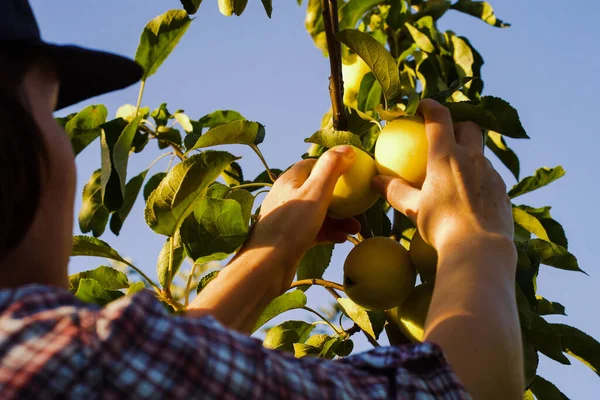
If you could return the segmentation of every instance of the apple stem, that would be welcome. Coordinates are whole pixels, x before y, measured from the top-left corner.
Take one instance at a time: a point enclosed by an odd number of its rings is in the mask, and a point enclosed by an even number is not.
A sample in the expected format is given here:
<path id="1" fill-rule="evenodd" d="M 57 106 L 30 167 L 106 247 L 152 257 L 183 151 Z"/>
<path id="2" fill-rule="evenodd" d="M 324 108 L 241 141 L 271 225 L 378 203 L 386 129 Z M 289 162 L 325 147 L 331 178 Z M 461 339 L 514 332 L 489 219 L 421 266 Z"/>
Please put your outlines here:
<path id="1" fill-rule="evenodd" d="M 354 237 L 349 234 L 347 234 L 347 241 L 351 242 L 354 246 L 358 245 L 360 242 L 361 241 Z"/>
<path id="2" fill-rule="evenodd" d="M 341 43 L 334 38 L 339 31 L 339 24 L 337 0 L 321 0 L 323 18 L 329 57 L 331 74 L 329 78 L 329 91 L 332 104 L 333 126 L 335 130 L 348 130 L 348 123 L 343 102 L 343 95 L 344 91 L 342 74 Z"/>
<path id="3" fill-rule="evenodd" d="M 300 286 L 309 285 L 317 285 L 322 286 L 326 288 L 336 289 L 342 291 L 344 291 L 343 285 L 338 283 L 325 280 L 321 279 L 315 279 L 307 279 L 299 280 L 294 282 L 290 285 L 290 289 Z M 339 294 L 338 297 L 339 299 Z"/>

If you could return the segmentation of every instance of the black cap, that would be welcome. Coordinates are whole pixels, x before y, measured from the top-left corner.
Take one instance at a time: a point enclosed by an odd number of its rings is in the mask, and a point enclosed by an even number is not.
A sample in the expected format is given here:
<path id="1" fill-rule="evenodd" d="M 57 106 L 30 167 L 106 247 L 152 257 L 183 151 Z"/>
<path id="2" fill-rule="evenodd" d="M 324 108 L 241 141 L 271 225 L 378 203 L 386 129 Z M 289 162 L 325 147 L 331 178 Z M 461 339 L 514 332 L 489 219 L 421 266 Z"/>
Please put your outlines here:
<path id="1" fill-rule="evenodd" d="M 52 57 L 56 65 L 60 81 L 60 89 L 57 110 L 98 95 L 124 88 L 140 80 L 144 69 L 131 59 L 109 53 L 87 49 L 75 46 L 62 46 L 44 42 L 41 38 L 39 29 L 28 0 L 0 0 L 0 53 L 16 45 L 43 50 Z"/>

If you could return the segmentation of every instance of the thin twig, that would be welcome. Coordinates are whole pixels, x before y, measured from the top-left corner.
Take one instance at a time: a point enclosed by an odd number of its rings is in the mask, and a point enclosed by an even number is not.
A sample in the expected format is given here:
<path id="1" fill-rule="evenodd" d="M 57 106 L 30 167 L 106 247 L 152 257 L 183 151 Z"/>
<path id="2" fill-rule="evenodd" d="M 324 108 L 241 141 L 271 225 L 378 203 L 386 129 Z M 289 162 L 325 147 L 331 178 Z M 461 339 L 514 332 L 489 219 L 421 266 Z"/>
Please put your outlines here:
<path id="1" fill-rule="evenodd" d="M 357 246 L 360 242 L 361 241 L 349 234 L 346 235 L 347 241 L 348 241 L 352 243 L 352 244 L 356 246 L 356 244 Z"/>
<path id="2" fill-rule="evenodd" d="M 271 187 L 274 185 L 270 183 L 246 183 L 248 184 L 243 184 L 230 187 L 232 189 L 241 189 L 253 187 Z"/>
<path id="3" fill-rule="evenodd" d="M 328 289 L 335 289 L 343 291 L 344 290 L 343 285 L 333 282 L 321 279 L 306 279 L 300 280 L 294 282 L 290 285 L 290 289 L 300 286 L 307 285 L 317 285 L 322 286 Z"/>
<path id="4" fill-rule="evenodd" d="M 269 167 L 262 153 L 258 147 L 257 145 L 251 144 L 250 146 L 252 149 L 257 155 L 265 167 L 268 175 L 272 182 L 274 182 L 277 178 L 273 173 Z"/>
<path id="5" fill-rule="evenodd" d="M 175 154 L 172 152 L 167 152 L 162 154 L 153 161 L 151 163 L 148 167 L 147 169 L 150 170 L 155 164 L 157 162 L 163 158 L 167 156 Z"/>
<path id="6" fill-rule="evenodd" d="M 141 104 L 142 99 L 145 87 L 145 80 L 142 80 L 140 86 L 140 88 L 137 101 L 136 109 L 136 113 L 135 117 L 137 118 Z"/>
<path id="7" fill-rule="evenodd" d="M 341 54 L 341 45 L 336 41 L 335 36 L 339 30 L 339 21 L 337 11 L 337 0 L 321 0 L 323 20 L 329 56 L 331 74 L 329 80 L 329 91 L 332 104 L 333 124 L 334 129 L 339 130 L 348 130 L 348 124 L 343 102 L 343 96 L 344 90 L 343 86 Z"/>
<path id="8" fill-rule="evenodd" d="M 161 291 L 160 287 L 137 267 L 131 263 L 125 260 L 120 261 L 122 262 L 130 267 L 146 280 L 155 290 L 158 293 L 162 292 Z"/>
<path id="9" fill-rule="evenodd" d="M 336 334 L 340 335 L 344 332 L 341 332 L 323 316 L 315 310 L 309 307 L 305 306 L 303 307 L 301 307 L 305 310 L 313 313 L 323 320 L 325 322 L 333 329 Z"/>
<path id="10" fill-rule="evenodd" d="M 194 263 L 189 275 L 184 294 L 185 294 L 185 300 L 184 305 L 186 309 L 189 304 L 189 300 L 190 288 L 192 280 L 194 276 L 195 271 L 198 264 L 194 262 Z"/>

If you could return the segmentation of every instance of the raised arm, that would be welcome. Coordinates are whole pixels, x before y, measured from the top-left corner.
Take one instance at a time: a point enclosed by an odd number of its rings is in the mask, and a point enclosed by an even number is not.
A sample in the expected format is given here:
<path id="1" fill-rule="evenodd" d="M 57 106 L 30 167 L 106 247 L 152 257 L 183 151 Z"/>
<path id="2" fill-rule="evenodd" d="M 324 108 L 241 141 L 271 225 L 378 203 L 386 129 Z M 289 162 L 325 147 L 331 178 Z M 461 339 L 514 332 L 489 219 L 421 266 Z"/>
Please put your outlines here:
<path id="1" fill-rule="evenodd" d="M 355 157 L 354 151 L 349 146 L 342 146 L 325 154 L 318 160 L 304 160 L 297 163 L 279 178 L 262 204 L 259 219 L 248 241 L 229 264 L 219 274 L 190 304 L 186 315 L 194 317 L 210 314 L 228 327 L 243 332 L 250 332 L 261 313 L 270 302 L 288 289 L 295 274 L 297 265 L 305 252 L 314 244 L 320 242 L 345 242 L 347 233 L 357 233 L 361 225 L 353 219 L 333 220 L 325 217 L 337 180 L 351 165 Z"/>
<path id="2" fill-rule="evenodd" d="M 427 177 L 421 190 L 415 189 L 400 179 L 384 176 L 375 179 L 374 184 L 385 195 L 392 206 L 412 219 L 425 240 L 437 249 L 439 258 L 434 292 L 425 327 L 425 340 L 438 343 L 464 385 L 475 400 L 501 400 L 522 399 L 524 388 L 522 345 L 515 296 L 516 250 L 512 241 L 513 229 L 511 207 L 504 182 L 483 154 L 483 136 L 480 128 L 472 123 L 453 124 L 448 109 L 432 100 L 423 100 L 418 111 L 424 116 L 429 145 Z"/>

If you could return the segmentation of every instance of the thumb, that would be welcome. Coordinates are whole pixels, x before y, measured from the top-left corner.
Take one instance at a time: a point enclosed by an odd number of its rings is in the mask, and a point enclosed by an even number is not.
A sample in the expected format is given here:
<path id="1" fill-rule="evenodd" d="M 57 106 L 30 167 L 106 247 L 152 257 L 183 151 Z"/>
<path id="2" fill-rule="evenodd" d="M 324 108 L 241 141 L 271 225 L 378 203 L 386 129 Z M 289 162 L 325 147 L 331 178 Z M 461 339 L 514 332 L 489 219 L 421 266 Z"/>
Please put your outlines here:
<path id="1" fill-rule="evenodd" d="M 413 187 L 402 179 L 386 175 L 378 175 L 373 179 L 372 184 L 373 188 L 379 192 L 388 202 L 393 208 L 399 211 L 408 217 L 416 224 L 417 215 L 421 192 L 420 190 Z"/>
<path id="2" fill-rule="evenodd" d="M 304 185 L 307 185 L 308 191 L 313 194 L 315 198 L 322 199 L 324 195 L 328 198 L 332 196 L 336 184 L 341 175 L 347 171 L 351 166 L 356 158 L 356 153 L 352 146 L 343 145 L 334 147 L 323 154 L 317 161 Z"/>

